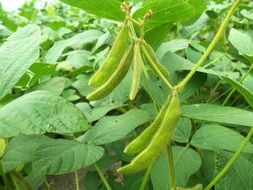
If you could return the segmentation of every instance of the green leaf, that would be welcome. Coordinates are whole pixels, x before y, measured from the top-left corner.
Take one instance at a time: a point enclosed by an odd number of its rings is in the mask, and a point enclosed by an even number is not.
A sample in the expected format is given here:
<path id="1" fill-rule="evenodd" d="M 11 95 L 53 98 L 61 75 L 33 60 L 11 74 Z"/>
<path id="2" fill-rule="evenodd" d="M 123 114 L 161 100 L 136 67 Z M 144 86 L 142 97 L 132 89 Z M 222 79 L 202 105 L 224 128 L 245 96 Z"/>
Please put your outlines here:
<path id="1" fill-rule="evenodd" d="M 173 153 L 174 165 L 176 173 L 176 180 L 177 186 L 184 187 L 186 186 L 189 179 L 191 175 L 192 175 L 198 171 L 201 165 L 201 159 L 199 155 L 193 150 L 189 148 L 177 146 L 173 146 Z M 164 152 L 155 164 L 151 172 L 151 178 L 154 190 L 169 190 L 169 183 L 168 162 L 168 157 L 167 153 Z"/>
<path id="2" fill-rule="evenodd" d="M 154 190 L 169 190 L 170 183 L 169 182 L 169 178 L 168 161 L 168 156 L 166 151 L 164 151 L 161 155 L 160 157 L 155 163 L 151 171 L 151 179 L 153 187 Z"/>
<path id="3" fill-rule="evenodd" d="M 146 111 L 135 109 L 133 109 L 119 116 L 110 116 L 104 117 L 100 120 L 98 122 L 95 126 L 95 127 L 91 129 L 82 136 L 78 138 L 78 140 L 83 142 L 87 142 L 88 144 L 99 145 L 110 143 L 118 140 L 123 138 L 133 130 L 140 125 L 144 124 L 145 123 L 150 119 L 149 115 Z"/>
<path id="4" fill-rule="evenodd" d="M 218 105 L 210 104 L 196 104 L 192 105 L 187 105 L 182 107 L 181 114 L 184 117 L 201 120 L 222 123 L 238 125 L 247 126 L 253 127 L 253 119 L 252 121 L 253 116 L 253 112 L 248 111 L 237 108 Z"/>
<path id="5" fill-rule="evenodd" d="M 30 89 L 31 91 L 40 90 L 44 90 L 49 91 L 57 95 L 58 95 L 62 94 L 63 90 L 70 85 L 71 81 L 69 79 L 62 77 L 54 77 L 47 81 L 38 85 L 34 86 Z"/>
<path id="6" fill-rule="evenodd" d="M 69 102 L 63 98 L 55 95 L 47 91 L 36 91 L 25 95 L 0 108 L 0 137 L 12 137 L 18 135 L 19 133 L 28 134 L 42 134 L 46 132 L 50 132 L 62 134 L 79 132 L 87 130 L 89 127 L 88 123 L 82 111 Z"/>
<path id="7" fill-rule="evenodd" d="M 76 44 L 83 44 L 90 43 L 94 41 L 102 35 L 102 32 L 101 32 L 97 30 L 87 30 L 72 37 L 68 39 L 56 42 L 48 51 L 45 57 L 46 61 L 49 63 L 55 63 L 59 59 L 63 52 L 66 47 L 72 46 Z"/>
<path id="8" fill-rule="evenodd" d="M 82 9 L 88 13 L 90 13 L 96 15 L 96 16 L 110 19 L 115 20 L 123 21 L 125 16 L 124 17 L 124 13 L 122 12 L 120 7 L 121 3 L 119 0 L 103 0 L 102 4 L 101 1 L 102 0 L 60 0 L 63 2 L 75 7 L 81 8 Z"/>
<path id="9" fill-rule="evenodd" d="M 253 174 L 252 176 L 253 170 L 253 166 L 252 162 L 251 162 L 241 155 L 240 155 L 227 172 L 219 181 L 215 186 L 215 190 L 222 190 L 226 189 L 233 190 L 241 190 L 252 189 L 253 185 Z M 218 173 L 225 165 L 232 156 L 232 154 L 227 152 L 223 152 L 217 155 L 216 158 L 216 170 L 215 177 Z"/>
<path id="10" fill-rule="evenodd" d="M 161 61 L 162 63 L 163 64 L 169 68 L 170 72 L 179 71 L 185 71 L 183 70 L 189 71 L 193 69 L 195 65 L 196 64 L 194 64 L 188 60 L 185 59 L 176 54 L 171 52 L 167 52 L 164 56 Z M 236 72 L 229 72 L 225 71 L 223 72 L 217 71 L 210 69 L 206 69 L 201 67 L 196 71 L 200 72 L 210 74 L 217 76 L 230 76 L 234 78 L 238 77 L 240 75 Z"/>
<path id="11" fill-rule="evenodd" d="M 33 135 L 35 136 L 27 135 L 18 135 L 11 140 L 8 145 L 5 153 L 2 159 L 2 161 L 3 167 L 5 172 L 9 172 L 14 169 L 18 166 L 28 163 L 32 161 L 32 156 L 34 152 L 41 142 L 46 141 L 50 138 L 43 135 Z"/>
<path id="12" fill-rule="evenodd" d="M 104 116 L 109 112 L 119 107 L 121 107 L 121 105 L 102 105 L 98 107 L 94 108 L 91 108 L 88 103 L 80 103 L 76 105 L 84 112 L 84 113 L 87 119 L 90 123 L 95 121 L 98 120 Z"/>
<path id="13" fill-rule="evenodd" d="M 173 52 L 174 52 L 185 49 L 189 46 L 190 41 L 185 39 L 177 39 L 167 42 L 162 43 L 160 47 L 157 50 L 157 55 L 158 55 L 161 60 L 168 51 Z"/>
<path id="14" fill-rule="evenodd" d="M 52 175 L 58 175 L 73 172 L 82 168 L 89 166 L 97 161 L 103 156 L 104 152 L 103 148 L 97 146 L 89 145 L 84 144 L 77 141 L 71 140 L 60 139 L 54 140 L 56 139 L 51 139 L 51 140 L 44 142 L 39 146 L 35 152 L 33 160 L 33 168 L 47 174 Z"/>
<path id="15" fill-rule="evenodd" d="M 178 123 L 173 136 L 173 140 L 181 143 L 185 143 L 189 142 L 189 140 L 191 133 L 192 128 L 191 123 L 192 122 L 188 119 L 184 118 L 180 118 L 179 122 Z"/>
<path id="16" fill-rule="evenodd" d="M 147 1 L 142 8 L 141 8 L 134 13 L 133 17 L 139 19 L 137 18 L 142 18 L 146 14 L 148 10 L 152 10 L 152 16 L 147 22 L 145 26 L 150 29 L 151 28 L 168 23 L 173 23 L 181 21 L 186 19 L 193 14 L 194 10 L 194 8 L 183 0 L 154 0 L 152 1 Z"/>
<path id="17" fill-rule="evenodd" d="M 187 2 L 194 7 L 195 11 L 194 10 L 194 15 L 193 15 L 185 21 L 182 23 L 185 25 L 190 25 L 194 23 L 201 15 L 206 9 L 207 7 L 207 0 L 188 0 Z"/>
<path id="18" fill-rule="evenodd" d="M 176 174 L 176 181 L 177 185 L 181 187 L 185 187 L 191 175 L 192 175 L 198 171 L 201 165 L 201 159 L 200 157 L 195 151 L 190 148 L 176 146 L 174 147 L 173 148 L 173 156 Z"/>
<path id="19" fill-rule="evenodd" d="M 232 44 L 238 51 L 240 55 L 242 55 L 253 56 L 253 42 L 252 38 L 248 35 L 235 29 L 231 29 L 230 32 L 229 36 L 229 40 Z"/>
<path id="20" fill-rule="evenodd" d="M 237 81 L 232 79 L 228 77 L 222 77 L 223 79 L 234 87 L 245 99 L 250 106 L 253 107 L 253 93 L 246 87 L 242 84 Z"/>
<path id="21" fill-rule="evenodd" d="M 10 36 L 7 40 L 0 48 L 0 99 L 1 99 L 10 92 L 12 88 L 21 78 L 28 69 L 39 57 L 39 49 L 40 37 L 41 33 L 40 32 L 40 28 L 36 25 L 27 25 L 16 32 Z"/>
<path id="22" fill-rule="evenodd" d="M 237 149 L 244 139 L 244 136 L 228 128 L 218 125 L 212 124 L 214 125 L 206 125 L 201 127 L 193 136 L 191 142 L 192 145 L 198 148 L 208 150 L 223 150 L 236 151 Z M 243 151 L 246 153 L 253 153 L 253 145 L 249 142 L 244 149 Z"/>

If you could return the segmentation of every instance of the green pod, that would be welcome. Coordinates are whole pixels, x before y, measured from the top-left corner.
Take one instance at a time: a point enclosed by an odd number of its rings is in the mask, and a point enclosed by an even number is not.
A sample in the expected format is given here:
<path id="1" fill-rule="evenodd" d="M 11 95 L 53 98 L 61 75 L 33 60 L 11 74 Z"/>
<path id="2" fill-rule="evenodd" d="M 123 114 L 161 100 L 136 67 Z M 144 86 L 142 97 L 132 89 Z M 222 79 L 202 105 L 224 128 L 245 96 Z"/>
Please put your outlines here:
<path id="1" fill-rule="evenodd" d="M 99 100 L 100 99 L 105 97 L 109 94 L 116 88 L 126 75 L 130 67 L 132 61 L 133 55 L 133 44 L 131 44 L 128 49 L 123 56 L 117 68 L 114 73 L 112 73 L 110 77 L 104 84 L 99 87 L 93 92 L 89 94 L 86 98 L 91 101 Z"/>
<path id="2" fill-rule="evenodd" d="M 93 75 L 89 81 L 88 85 L 94 87 L 98 87 L 100 86 L 108 80 L 112 74 L 117 68 L 118 64 L 119 64 L 121 59 L 129 44 L 129 38 L 127 22 L 125 22 L 122 27 L 118 35 L 115 40 L 109 53 L 104 62 L 98 71 Z"/>
<path id="3" fill-rule="evenodd" d="M 131 86 L 130 95 L 130 100 L 134 100 L 138 92 L 139 87 L 140 83 L 142 70 L 143 62 L 140 49 L 140 42 L 138 41 L 136 41 L 134 47 L 133 67 L 133 77 Z"/>
<path id="4" fill-rule="evenodd" d="M 147 128 L 135 139 L 129 144 L 126 146 L 124 152 L 128 154 L 133 154 L 138 153 L 142 151 L 146 148 L 153 138 L 154 135 L 158 129 L 164 117 L 166 111 L 168 107 L 170 101 L 167 101 L 162 108 L 158 114 L 155 119 L 148 128 Z"/>
<path id="5" fill-rule="evenodd" d="M 129 174 L 138 172 L 147 168 L 158 158 L 168 142 L 170 142 L 176 126 L 179 119 L 180 113 L 180 102 L 177 91 L 174 91 L 169 101 L 169 105 L 167 109 L 166 110 L 164 117 L 158 130 L 155 134 L 152 140 L 146 149 L 145 149 L 132 160 L 131 163 L 123 167 L 118 169 L 118 172 L 124 174 Z"/>
<path id="6" fill-rule="evenodd" d="M 156 55 L 156 54 L 153 49 L 148 43 L 144 42 L 143 44 L 143 48 L 145 48 L 145 49 L 148 53 L 151 58 L 156 65 L 156 66 L 166 79 L 167 77 L 168 79 L 169 74 L 167 69 L 164 67 L 165 66 L 161 64 Z M 151 68 L 155 71 L 157 70 L 155 69 L 153 64 L 151 64 L 147 59 L 147 62 Z"/>

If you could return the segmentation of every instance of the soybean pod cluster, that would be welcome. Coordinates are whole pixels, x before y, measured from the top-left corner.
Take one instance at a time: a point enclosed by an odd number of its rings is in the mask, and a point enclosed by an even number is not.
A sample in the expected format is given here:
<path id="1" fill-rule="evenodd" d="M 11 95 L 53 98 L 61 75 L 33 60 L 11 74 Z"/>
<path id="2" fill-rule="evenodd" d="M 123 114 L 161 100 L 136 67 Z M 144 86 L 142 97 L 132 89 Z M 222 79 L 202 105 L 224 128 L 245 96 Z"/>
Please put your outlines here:
<path id="1" fill-rule="evenodd" d="M 145 63 L 155 72 L 159 74 L 160 72 L 166 79 L 168 76 L 168 72 L 166 68 L 160 63 L 154 51 L 150 45 L 145 41 L 143 37 L 137 37 L 131 18 L 127 12 L 126 18 L 114 42 L 110 51 L 100 69 L 93 75 L 89 81 L 89 86 L 96 88 L 95 90 L 86 97 L 88 100 L 93 101 L 98 100 L 105 97 L 111 93 L 121 82 L 125 77 L 132 65 L 133 73 L 133 77 L 129 96 L 130 100 L 134 100 L 137 96 L 143 71 L 144 71 L 146 66 Z"/>
<path id="2" fill-rule="evenodd" d="M 134 100 L 138 93 L 140 86 L 140 82 L 143 75 L 147 66 L 165 81 L 167 81 L 169 74 L 167 70 L 159 61 L 153 49 L 144 39 L 143 29 L 145 23 L 152 15 L 152 11 L 148 11 L 139 24 L 140 33 L 138 37 L 134 27 L 134 21 L 129 15 L 131 7 L 124 5 L 124 9 L 126 13 L 126 18 L 115 40 L 109 53 L 101 67 L 91 78 L 88 85 L 97 88 L 87 96 L 87 100 L 94 101 L 103 98 L 110 94 L 121 82 L 127 74 L 131 67 L 133 71 L 133 77 L 130 90 L 129 99 Z M 155 160 L 159 157 L 161 153 L 166 146 L 170 142 L 180 116 L 180 103 L 177 86 L 173 87 L 168 85 L 171 92 L 162 108 L 150 126 L 145 129 L 142 133 L 125 148 L 124 152 L 128 154 L 136 154 L 136 157 L 131 162 L 131 163 L 118 169 L 118 172 L 124 174 L 129 174 L 138 172 L 147 168 L 153 164 Z"/>

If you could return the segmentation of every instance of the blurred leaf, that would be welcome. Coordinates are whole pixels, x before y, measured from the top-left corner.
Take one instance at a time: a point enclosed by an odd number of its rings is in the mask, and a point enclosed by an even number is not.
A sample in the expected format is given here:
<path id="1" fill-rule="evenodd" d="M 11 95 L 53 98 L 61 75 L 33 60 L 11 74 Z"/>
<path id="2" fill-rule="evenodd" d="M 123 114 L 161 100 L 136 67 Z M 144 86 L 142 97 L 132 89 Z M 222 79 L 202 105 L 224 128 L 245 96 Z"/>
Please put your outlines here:
<path id="1" fill-rule="evenodd" d="M 96 16 L 110 19 L 122 21 L 124 20 L 124 13 L 122 12 L 120 7 L 121 3 L 119 0 L 103 0 L 103 2 L 102 4 L 100 0 L 60 0 L 63 2 L 75 7 L 81 8 L 82 9 L 88 13 L 95 14 Z"/>
<path id="2" fill-rule="evenodd" d="M 234 88 L 243 96 L 249 105 L 253 108 L 253 93 L 242 84 L 237 81 L 232 79 L 228 77 L 222 77 L 225 81 L 232 85 L 233 87 Z"/>
<path id="3" fill-rule="evenodd" d="M 242 55 L 253 56 L 253 42 L 252 38 L 248 35 L 235 29 L 231 29 L 230 32 L 229 36 L 229 40 L 232 44 L 238 51 L 240 55 Z"/>
<path id="4" fill-rule="evenodd" d="M 218 105 L 208 104 L 196 104 L 192 105 L 187 105 L 182 107 L 181 114 L 183 117 L 201 120 L 222 123 L 238 125 L 247 126 L 253 127 L 253 119 L 252 121 L 253 116 L 253 112 L 252 112 L 237 108 Z"/>
<path id="5" fill-rule="evenodd" d="M 46 62 L 51 63 L 55 63 L 60 57 L 65 48 L 66 48 L 73 45 L 82 43 L 83 44 L 90 43 L 94 41 L 103 33 L 97 30 L 87 30 L 72 37 L 68 39 L 56 42 L 48 51 L 45 57 Z"/>
<path id="6" fill-rule="evenodd" d="M 12 88 L 19 80 L 32 64 L 39 58 L 39 54 L 40 32 L 40 28 L 36 25 L 28 25 L 20 29 L 9 37 L 5 43 L 0 47 L 0 99 L 2 99 L 6 94 L 10 92 Z"/>
<path id="7" fill-rule="evenodd" d="M 189 46 L 189 40 L 183 39 L 175 39 L 175 40 L 167 42 L 162 43 L 160 47 L 157 50 L 157 55 L 158 55 L 161 60 L 168 51 L 173 52 L 174 52 L 185 49 Z"/>
<path id="8" fill-rule="evenodd" d="M 141 8 L 134 13 L 133 17 L 139 19 L 137 18 L 142 18 L 146 14 L 148 10 L 152 10 L 152 16 L 147 22 L 145 26 L 146 27 L 150 29 L 151 28 L 168 23 L 175 23 L 186 19 L 193 14 L 194 10 L 194 8 L 189 4 L 182 0 L 155 0 L 151 1 L 147 1 L 142 8 Z"/>
<path id="9" fill-rule="evenodd" d="M 57 95 L 58 95 L 62 94 L 63 90 L 70 85 L 71 81 L 69 79 L 62 77 L 53 77 L 55 78 L 51 78 L 50 80 L 40 84 L 32 87 L 31 90 L 31 91 L 40 90 L 44 90 L 49 91 Z"/>
<path id="10" fill-rule="evenodd" d="M 188 0 L 187 2 L 194 7 L 195 11 L 194 10 L 194 15 L 193 15 L 185 21 L 182 23 L 185 25 L 190 25 L 194 23 L 201 15 L 206 9 L 207 7 L 207 0 Z"/>
<path id="11" fill-rule="evenodd" d="M 122 107 L 119 105 L 102 105 L 98 107 L 94 108 L 91 108 L 88 103 L 80 103 L 76 105 L 84 112 L 84 113 L 87 119 L 90 123 L 95 121 L 101 118 L 107 114 L 109 112 L 119 107 Z"/>

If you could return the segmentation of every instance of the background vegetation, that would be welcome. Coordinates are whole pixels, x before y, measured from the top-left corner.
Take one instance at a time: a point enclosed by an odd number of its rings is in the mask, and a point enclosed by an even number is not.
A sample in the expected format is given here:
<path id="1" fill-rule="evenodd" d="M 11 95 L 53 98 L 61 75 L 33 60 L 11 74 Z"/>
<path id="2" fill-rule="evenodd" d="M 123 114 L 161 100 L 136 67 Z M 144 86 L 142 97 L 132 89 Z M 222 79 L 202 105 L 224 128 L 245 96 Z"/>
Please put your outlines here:
<path id="1" fill-rule="evenodd" d="M 125 15 L 120 9 L 120 0 L 106 0 L 102 2 L 97 0 L 63 0 L 53 6 L 45 4 L 42 9 L 34 9 L 35 5 L 39 1 L 30 1 L 16 12 L 5 12 L 0 6 L 0 133 L 2 154 L 0 172 L 2 176 L 1 189 L 64 189 L 64 183 L 68 182 L 66 189 L 85 189 L 89 190 L 106 189 L 104 183 L 109 183 L 110 189 L 125 190 L 139 190 L 141 185 L 147 183 L 145 189 L 164 190 L 169 189 L 168 158 L 166 150 L 157 161 L 151 171 L 150 177 L 145 177 L 145 172 L 123 176 L 117 173 L 116 169 L 130 161 L 133 157 L 123 153 L 124 147 L 147 127 L 165 102 L 168 92 L 165 86 L 152 70 L 147 70 L 150 79 L 142 78 L 139 92 L 136 100 L 130 101 L 128 97 L 130 89 L 131 69 L 120 85 L 106 98 L 93 102 L 87 101 L 86 96 L 95 89 L 88 86 L 88 81 L 101 64 L 108 53 Z M 176 180 L 178 187 L 191 187 L 199 183 L 206 187 L 223 168 L 245 138 L 253 124 L 253 65 L 253 2 L 243 1 L 237 9 L 221 39 L 203 65 L 189 82 L 180 97 L 182 104 L 181 117 L 173 138 L 173 152 Z M 201 57 L 212 40 L 233 1 L 229 0 L 155 0 L 151 1 L 133 0 L 134 10 L 140 9 L 134 14 L 135 18 L 141 17 L 150 7 L 155 13 L 146 26 L 145 40 L 155 49 L 160 62 L 170 71 L 169 81 L 173 84 L 177 84 Z M 213 187 L 218 190 L 251 190 L 253 186 L 253 146 L 249 141 L 227 173 Z"/>

